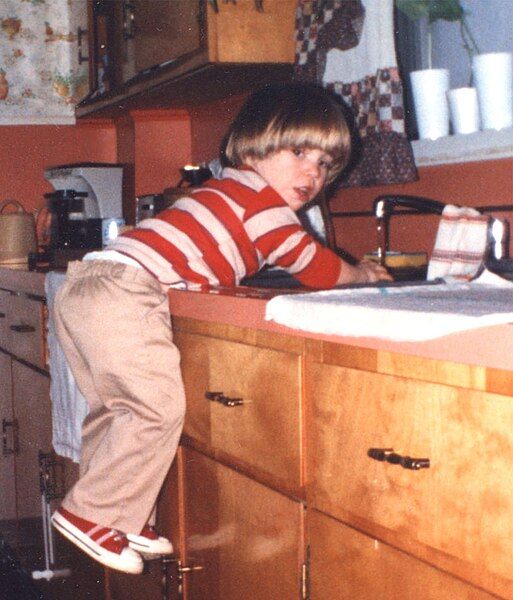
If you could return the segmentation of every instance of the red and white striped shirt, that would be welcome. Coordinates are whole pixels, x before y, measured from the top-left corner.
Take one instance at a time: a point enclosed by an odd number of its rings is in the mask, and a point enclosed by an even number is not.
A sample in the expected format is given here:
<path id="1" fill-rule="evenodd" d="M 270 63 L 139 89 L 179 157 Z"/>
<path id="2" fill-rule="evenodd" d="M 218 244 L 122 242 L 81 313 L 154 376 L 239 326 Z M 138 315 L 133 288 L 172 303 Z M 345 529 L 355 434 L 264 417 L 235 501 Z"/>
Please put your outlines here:
<path id="1" fill-rule="evenodd" d="M 278 194 L 254 171 L 226 168 L 220 180 L 212 179 L 155 217 L 141 221 L 137 228 L 121 235 L 109 245 L 109 250 L 115 250 L 134 259 L 156 276 L 163 285 L 184 287 L 213 286 L 236 286 L 243 277 L 252 275 L 266 265 L 277 266 L 289 272 L 306 286 L 316 288 L 329 288 L 336 284 L 341 268 L 341 260 L 337 255 L 314 240 L 303 228 L 294 212 Z"/>

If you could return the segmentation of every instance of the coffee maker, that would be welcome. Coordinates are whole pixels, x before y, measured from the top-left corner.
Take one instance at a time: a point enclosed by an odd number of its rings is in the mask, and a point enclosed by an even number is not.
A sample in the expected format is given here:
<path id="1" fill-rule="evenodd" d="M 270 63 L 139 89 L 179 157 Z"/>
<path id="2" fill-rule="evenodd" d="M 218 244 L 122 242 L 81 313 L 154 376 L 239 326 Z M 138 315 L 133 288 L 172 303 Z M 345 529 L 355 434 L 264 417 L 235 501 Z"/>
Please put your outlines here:
<path id="1" fill-rule="evenodd" d="M 46 168 L 44 174 L 45 179 L 51 183 L 55 191 L 45 194 L 48 219 L 43 251 L 32 257 L 32 263 L 47 264 L 51 268 L 65 267 L 68 261 L 80 258 L 88 251 L 105 247 L 117 234 L 119 227 L 124 224 L 122 212 L 123 165 L 96 163 L 77 163 Z"/>

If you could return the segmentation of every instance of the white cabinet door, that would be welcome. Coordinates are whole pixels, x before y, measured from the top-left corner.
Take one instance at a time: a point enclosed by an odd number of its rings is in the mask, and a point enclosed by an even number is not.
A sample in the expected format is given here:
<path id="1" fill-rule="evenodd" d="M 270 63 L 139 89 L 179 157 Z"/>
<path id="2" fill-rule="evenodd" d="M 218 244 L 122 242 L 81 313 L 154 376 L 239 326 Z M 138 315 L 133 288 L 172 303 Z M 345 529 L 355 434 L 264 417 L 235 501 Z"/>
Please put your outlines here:
<path id="1" fill-rule="evenodd" d="M 0 416 L 2 431 L 2 441 L 0 459 L 0 520 L 14 520 L 16 516 L 15 485 L 14 456 L 16 441 L 16 426 L 13 415 L 12 398 L 11 357 L 0 351 Z"/>

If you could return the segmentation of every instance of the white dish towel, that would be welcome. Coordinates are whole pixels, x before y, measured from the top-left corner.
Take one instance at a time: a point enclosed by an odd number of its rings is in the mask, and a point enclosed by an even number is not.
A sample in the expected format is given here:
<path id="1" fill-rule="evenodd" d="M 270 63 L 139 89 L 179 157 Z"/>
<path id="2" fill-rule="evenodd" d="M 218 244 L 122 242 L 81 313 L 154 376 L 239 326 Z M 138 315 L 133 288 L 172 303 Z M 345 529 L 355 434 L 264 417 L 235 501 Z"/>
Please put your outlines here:
<path id="1" fill-rule="evenodd" d="M 50 393 L 52 407 L 53 445 L 55 452 L 61 456 L 67 457 L 78 463 L 80 458 L 82 424 L 88 412 L 88 404 L 76 385 L 74 377 L 69 367 L 65 356 L 55 334 L 52 316 L 53 304 L 56 292 L 65 279 L 65 273 L 49 272 L 45 278 L 45 288 L 49 310 L 48 329 L 49 366 L 51 378 Z"/>
<path id="2" fill-rule="evenodd" d="M 424 341 L 463 331 L 513 322 L 513 284 L 485 270 L 481 276 L 472 282 L 453 282 L 403 287 L 389 286 L 331 290 L 311 293 L 274 296 L 267 304 L 265 318 L 293 329 L 322 334 L 383 339 L 395 341 Z"/>
<path id="3" fill-rule="evenodd" d="M 484 260 L 487 247 L 488 217 L 483 215 L 473 208 L 448 205 L 444 208 L 440 221 L 434 247 L 428 267 L 427 279 L 431 280 L 448 276 L 455 277 L 465 280 L 470 280 L 477 274 Z"/>

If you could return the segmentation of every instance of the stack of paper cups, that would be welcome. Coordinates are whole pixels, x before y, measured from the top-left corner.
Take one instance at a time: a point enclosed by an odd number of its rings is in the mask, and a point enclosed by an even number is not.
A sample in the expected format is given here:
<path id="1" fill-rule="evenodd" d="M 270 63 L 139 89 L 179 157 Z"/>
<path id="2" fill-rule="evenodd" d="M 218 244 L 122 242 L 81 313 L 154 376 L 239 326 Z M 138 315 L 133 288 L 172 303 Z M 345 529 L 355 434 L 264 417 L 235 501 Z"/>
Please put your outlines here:
<path id="1" fill-rule="evenodd" d="M 449 103 L 450 117 L 453 133 L 458 134 L 466 134 L 475 132 L 479 130 L 479 114 L 477 93 L 475 88 L 465 87 L 450 90 L 446 93 Z"/>
<path id="2" fill-rule="evenodd" d="M 474 56 L 472 62 L 472 72 L 478 96 L 482 129 L 494 129 L 498 130 L 513 126 L 513 69 L 512 52 L 499 52 L 478 55 Z"/>
<path id="3" fill-rule="evenodd" d="M 427 70 L 414 71 L 410 73 L 410 77 L 419 135 L 420 139 L 435 139 L 449 135 L 449 112 L 446 94 L 449 88 L 449 71 L 445 69 L 425 69 Z"/>

